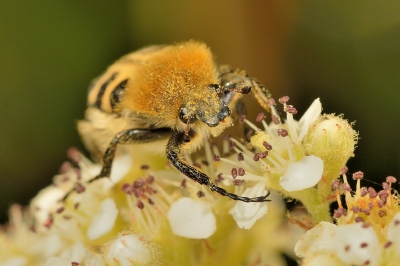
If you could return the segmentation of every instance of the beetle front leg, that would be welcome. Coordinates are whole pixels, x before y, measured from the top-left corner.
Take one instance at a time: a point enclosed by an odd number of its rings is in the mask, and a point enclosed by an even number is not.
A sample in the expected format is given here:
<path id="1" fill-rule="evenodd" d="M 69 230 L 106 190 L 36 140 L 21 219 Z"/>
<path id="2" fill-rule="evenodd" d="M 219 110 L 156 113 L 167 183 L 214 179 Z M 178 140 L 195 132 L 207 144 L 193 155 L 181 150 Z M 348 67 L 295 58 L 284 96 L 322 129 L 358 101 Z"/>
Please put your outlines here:
<path id="1" fill-rule="evenodd" d="M 103 167 L 99 175 L 92 179 L 88 181 L 88 183 L 92 182 L 100 178 L 109 177 L 111 172 L 112 162 L 113 162 L 116 150 L 118 144 L 129 144 L 146 143 L 164 139 L 171 133 L 171 129 L 161 128 L 159 129 L 131 129 L 120 132 L 116 134 L 116 135 L 110 143 L 103 157 Z"/>
<path id="2" fill-rule="evenodd" d="M 113 139 L 110 143 L 103 157 L 103 167 L 99 175 L 86 182 L 90 183 L 101 178 L 110 176 L 112 165 L 115 155 L 116 149 L 118 144 L 131 144 L 144 143 L 151 142 L 167 138 L 171 133 L 171 129 L 165 128 L 160 128 L 156 129 L 130 129 L 117 133 Z M 78 183 L 75 187 L 64 196 L 63 200 L 64 202 L 73 191 L 77 191 L 83 186 Z"/>
<path id="3" fill-rule="evenodd" d="M 181 153 L 182 147 L 185 143 L 185 137 L 184 133 L 177 132 L 173 132 L 171 137 L 168 143 L 166 153 L 167 157 L 178 171 L 179 171 L 188 177 L 197 182 L 208 187 L 212 191 L 214 191 L 222 195 L 230 198 L 235 200 L 239 200 L 245 202 L 259 202 L 270 201 L 266 199 L 269 195 L 269 192 L 263 196 L 251 198 L 247 197 L 243 197 L 232 193 L 227 192 L 226 190 L 218 186 L 211 182 L 209 177 L 205 174 L 199 170 L 190 165 L 181 157 Z"/>

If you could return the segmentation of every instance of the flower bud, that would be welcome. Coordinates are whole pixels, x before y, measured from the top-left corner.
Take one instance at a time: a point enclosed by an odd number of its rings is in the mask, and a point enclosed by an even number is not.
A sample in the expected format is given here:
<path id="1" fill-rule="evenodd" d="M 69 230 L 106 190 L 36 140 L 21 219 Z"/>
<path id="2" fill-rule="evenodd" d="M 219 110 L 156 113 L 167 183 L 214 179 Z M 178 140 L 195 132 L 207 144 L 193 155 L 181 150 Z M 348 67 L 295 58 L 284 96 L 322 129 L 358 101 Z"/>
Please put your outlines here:
<path id="1" fill-rule="evenodd" d="M 331 181 L 337 178 L 341 169 L 346 163 L 350 157 L 352 157 L 358 137 L 358 133 L 354 131 L 351 124 L 350 124 L 340 116 L 330 115 L 323 115 L 318 118 L 314 124 L 310 127 L 308 132 L 304 138 L 303 143 L 307 153 L 311 155 L 314 155 L 320 158 L 324 161 L 324 176 L 326 179 Z"/>

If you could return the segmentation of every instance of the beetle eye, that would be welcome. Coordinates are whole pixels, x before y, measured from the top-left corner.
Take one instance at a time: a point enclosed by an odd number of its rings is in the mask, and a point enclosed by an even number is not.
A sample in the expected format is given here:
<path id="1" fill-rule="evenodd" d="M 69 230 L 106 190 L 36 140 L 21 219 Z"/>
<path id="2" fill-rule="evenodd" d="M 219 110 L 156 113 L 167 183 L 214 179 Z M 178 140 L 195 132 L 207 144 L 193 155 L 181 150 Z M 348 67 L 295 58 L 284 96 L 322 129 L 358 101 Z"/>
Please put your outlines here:
<path id="1" fill-rule="evenodd" d="M 179 109 L 179 117 L 182 122 L 186 124 L 190 124 L 195 122 L 197 119 L 194 114 L 190 114 L 190 112 L 188 108 L 184 107 Z"/>

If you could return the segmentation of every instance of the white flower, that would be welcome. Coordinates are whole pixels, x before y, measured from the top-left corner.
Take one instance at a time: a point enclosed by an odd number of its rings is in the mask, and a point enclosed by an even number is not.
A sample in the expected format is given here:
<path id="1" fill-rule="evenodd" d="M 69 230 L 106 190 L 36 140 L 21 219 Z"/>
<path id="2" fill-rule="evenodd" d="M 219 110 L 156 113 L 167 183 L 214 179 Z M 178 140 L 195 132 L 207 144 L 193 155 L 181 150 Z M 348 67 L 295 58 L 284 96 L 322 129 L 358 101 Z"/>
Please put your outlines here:
<path id="1" fill-rule="evenodd" d="M 400 212 L 398 212 L 389 223 L 386 234 L 382 235 L 384 223 L 376 225 L 377 233 L 372 226 L 363 222 L 359 222 L 341 225 L 338 226 L 327 222 L 322 222 L 307 232 L 295 246 L 295 251 L 296 255 L 303 259 L 303 265 L 367 265 L 371 266 L 386 265 L 398 265 L 394 262 L 400 258 Z M 317 264 L 327 259 L 337 264 Z"/>
<path id="2" fill-rule="evenodd" d="M 203 201 L 197 200 L 187 197 L 182 197 L 171 205 L 171 207 L 168 213 L 168 219 L 174 234 L 180 236 L 188 238 L 203 239 L 207 238 L 214 234 L 216 230 L 216 219 L 214 215 L 211 210 L 211 207 L 209 203 Z"/>
<path id="3" fill-rule="evenodd" d="M 280 179 L 280 184 L 287 192 L 296 191 L 311 187 L 317 184 L 322 177 L 323 169 L 323 161 L 319 157 L 313 156 L 306 156 L 299 161 L 291 163 L 287 168 L 285 172 Z"/>
<path id="4" fill-rule="evenodd" d="M 325 252 L 330 253 L 334 253 L 335 250 L 334 245 L 334 238 L 336 234 L 337 230 L 337 226 L 331 223 L 325 222 L 321 222 L 313 228 L 305 233 L 305 235 L 297 243 L 295 247 L 295 251 L 296 255 L 302 258 L 309 256 L 317 255 L 319 253 L 323 253 Z"/>
<path id="5" fill-rule="evenodd" d="M 92 222 L 88 230 L 88 237 L 90 240 L 98 238 L 103 235 L 109 232 L 113 227 L 118 214 L 118 210 L 115 203 L 112 199 L 107 198 L 100 204 L 100 208 L 97 214 L 93 218 Z"/>
<path id="6" fill-rule="evenodd" d="M 380 260 L 382 252 L 379 241 L 372 227 L 364 223 L 355 223 L 353 224 L 339 226 L 336 233 L 334 241 L 336 253 L 340 259 L 344 262 L 349 264 L 360 265 L 367 265 L 372 266 L 379 265 Z"/>
<path id="7" fill-rule="evenodd" d="M 107 256 L 109 265 L 113 265 L 128 266 L 135 264 L 143 265 L 148 264 L 153 261 L 152 251 L 134 234 L 123 234 L 113 241 L 108 248 Z"/>
<path id="8" fill-rule="evenodd" d="M 250 229 L 254 224 L 257 220 L 267 213 L 268 209 L 266 202 L 252 202 L 248 203 L 240 201 L 238 201 L 233 208 L 229 212 L 233 217 L 235 221 L 240 228 L 246 229 Z M 246 189 L 242 196 L 247 197 L 256 197 L 260 195 L 265 195 L 268 193 L 265 189 L 265 183 L 259 182 L 255 186 Z"/>
<path id="9" fill-rule="evenodd" d="M 399 255 L 400 257 L 400 212 L 393 217 L 393 218 L 388 227 L 387 238 L 387 239 L 395 248 L 395 253 Z"/>

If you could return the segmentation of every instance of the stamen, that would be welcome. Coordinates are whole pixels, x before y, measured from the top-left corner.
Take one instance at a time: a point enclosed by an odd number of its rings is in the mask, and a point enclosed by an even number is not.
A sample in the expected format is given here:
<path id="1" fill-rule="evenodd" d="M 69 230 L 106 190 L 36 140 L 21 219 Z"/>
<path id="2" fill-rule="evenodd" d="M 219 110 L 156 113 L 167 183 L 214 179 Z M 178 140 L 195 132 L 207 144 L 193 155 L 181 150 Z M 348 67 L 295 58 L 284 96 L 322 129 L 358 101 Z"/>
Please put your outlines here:
<path id="1" fill-rule="evenodd" d="M 237 169 L 236 168 L 232 168 L 231 170 L 231 174 L 234 180 L 237 176 Z"/>
<path id="2" fill-rule="evenodd" d="M 386 182 L 390 184 L 398 182 L 397 181 L 397 179 L 396 178 L 392 176 L 388 176 L 387 178 L 386 176 Z"/>
<path id="3" fill-rule="evenodd" d="M 238 180 L 234 180 L 233 179 L 232 184 L 236 186 L 240 186 L 244 184 L 245 180 L 241 180 L 237 179 Z"/>
<path id="4" fill-rule="evenodd" d="M 285 129 L 278 129 L 277 131 L 279 136 L 285 137 L 288 136 L 288 131 Z"/>
<path id="5" fill-rule="evenodd" d="M 142 165 L 141 165 L 140 169 L 142 170 L 146 170 L 150 168 L 148 165 L 144 164 Z"/>
<path id="6" fill-rule="evenodd" d="M 295 108 L 291 105 L 286 105 L 285 110 L 286 112 L 291 114 L 293 115 L 297 114 L 297 109 Z"/>
<path id="7" fill-rule="evenodd" d="M 280 98 L 279 97 L 279 102 L 282 104 L 286 104 L 289 100 L 290 99 L 289 96 L 284 96 Z"/>
<path id="8" fill-rule="evenodd" d="M 180 188 L 181 187 L 182 188 L 186 188 L 186 181 L 187 183 L 186 179 L 183 179 L 181 182 Z"/>
<path id="9" fill-rule="evenodd" d="M 201 191 L 198 191 L 197 194 L 198 197 L 201 198 L 205 196 L 205 193 Z"/>
<path id="10" fill-rule="evenodd" d="M 340 181 L 338 179 L 333 181 L 331 186 L 333 190 L 334 189 L 338 189 L 340 185 Z"/>
<path id="11" fill-rule="evenodd" d="M 143 209 L 144 208 L 144 204 L 140 199 L 136 204 L 136 205 L 139 209 Z"/>
<path id="12" fill-rule="evenodd" d="M 340 174 L 343 175 L 345 175 L 348 171 L 348 170 L 347 166 L 343 166 L 341 169 L 341 170 Z"/>
<path id="13" fill-rule="evenodd" d="M 256 122 L 260 122 L 264 120 L 265 116 L 265 114 L 263 113 L 259 113 L 256 118 Z"/>
<path id="14" fill-rule="evenodd" d="M 244 176 L 245 174 L 245 170 L 244 169 L 240 167 L 239 169 L 238 167 L 238 175 L 240 176 Z"/>
<path id="15" fill-rule="evenodd" d="M 364 173 L 360 171 L 358 171 L 354 173 L 353 174 L 352 176 L 353 180 L 358 180 L 363 178 Z"/>
<path id="16" fill-rule="evenodd" d="M 271 145 L 265 141 L 263 141 L 263 146 L 269 151 L 273 150 L 272 149 L 272 145 Z"/>

